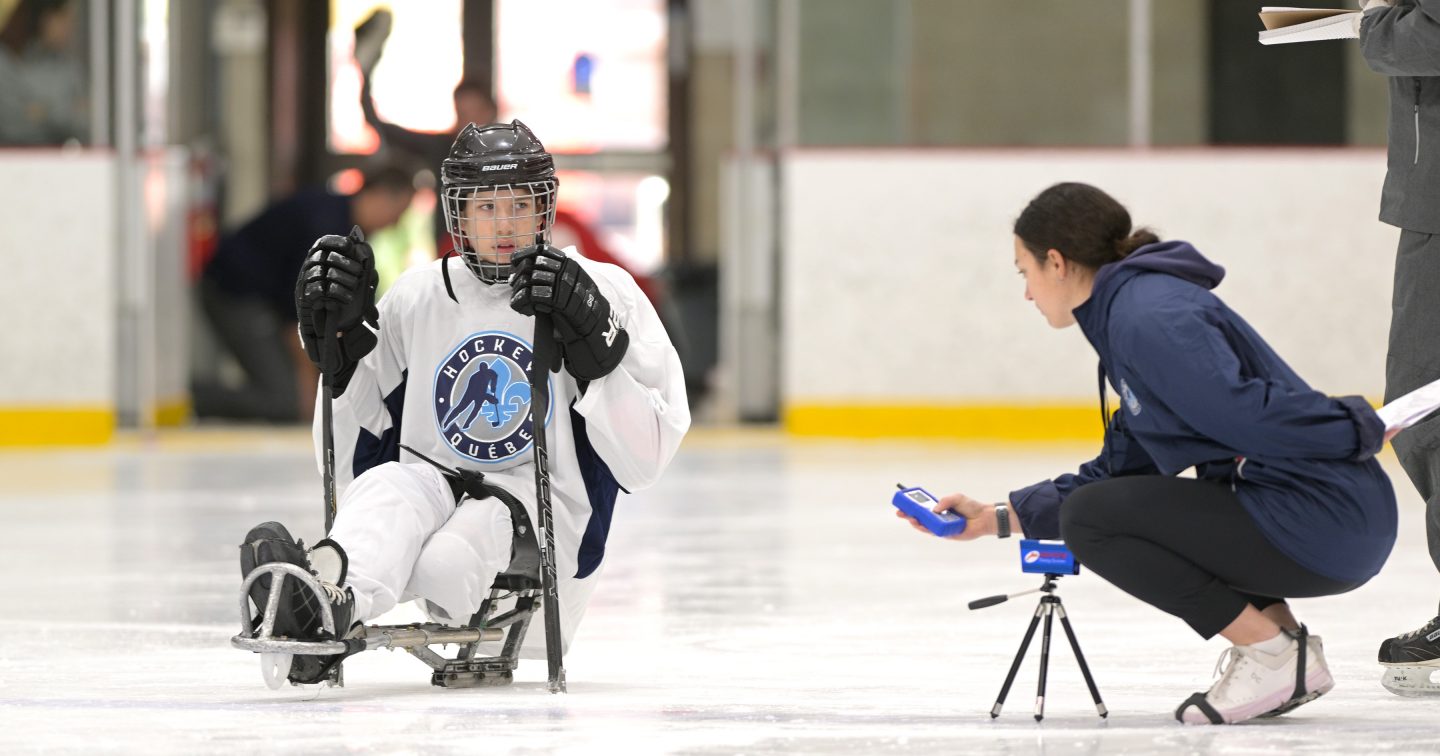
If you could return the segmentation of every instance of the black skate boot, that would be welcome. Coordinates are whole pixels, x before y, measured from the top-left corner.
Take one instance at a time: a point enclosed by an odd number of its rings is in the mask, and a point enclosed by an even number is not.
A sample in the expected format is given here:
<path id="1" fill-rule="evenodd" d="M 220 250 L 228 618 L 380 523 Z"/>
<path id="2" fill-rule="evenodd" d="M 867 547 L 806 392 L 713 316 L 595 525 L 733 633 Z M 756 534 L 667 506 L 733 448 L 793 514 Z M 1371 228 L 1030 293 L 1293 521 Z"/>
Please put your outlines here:
<path id="1" fill-rule="evenodd" d="M 308 552 L 279 523 L 269 522 L 252 529 L 241 546 L 241 565 L 244 576 L 266 563 L 283 562 L 304 568 L 315 577 L 320 589 L 318 593 L 294 577 L 284 580 L 273 626 L 273 636 L 300 641 L 345 640 L 354 637 L 361 626 L 352 622 L 354 603 L 349 587 L 343 587 L 348 565 L 343 549 L 335 542 L 325 538 Z M 321 683 L 347 654 L 323 656 L 297 654 L 293 658 L 287 677 L 293 684 Z M 263 621 L 271 587 L 271 576 L 263 575 L 251 586 L 250 598 L 259 614 L 251 624 L 258 631 Z M 329 604 L 335 632 L 326 631 L 321 601 Z"/>
<path id="2" fill-rule="evenodd" d="M 1382 683 L 1385 688 L 1398 695 L 1410 697 L 1440 697 L 1440 682 L 1431 682 L 1431 674 L 1440 673 L 1440 614 L 1418 629 L 1383 641 L 1378 653 L 1378 662 L 1386 668 Z"/>
<path id="3" fill-rule="evenodd" d="M 247 576 L 259 565 L 276 562 L 283 562 L 310 569 L 303 543 L 297 542 L 279 522 L 267 522 L 252 528 L 239 548 L 242 578 Z M 306 628 L 319 622 L 319 606 L 313 595 L 295 580 L 285 580 L 283 588 L 285 595 L 281 598 L 273 632 L 275 636 L 296 639 L 304 638 Z M 252 587 L 249 594 L 257 613 L 252 625 L 258 633 L 270 595 L 271 575 L 262 575 Z"/>

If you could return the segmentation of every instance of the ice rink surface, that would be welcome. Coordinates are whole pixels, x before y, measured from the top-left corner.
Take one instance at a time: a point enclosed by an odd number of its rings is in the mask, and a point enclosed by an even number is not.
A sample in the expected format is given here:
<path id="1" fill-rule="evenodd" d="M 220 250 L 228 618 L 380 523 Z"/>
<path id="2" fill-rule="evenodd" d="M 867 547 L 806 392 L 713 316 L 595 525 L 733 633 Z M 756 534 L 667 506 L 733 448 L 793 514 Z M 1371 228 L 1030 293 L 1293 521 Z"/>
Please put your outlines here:
<path id="1" fill-rule="evenodd" d="M 896 482 L 997 500 L 1012 488 L 1072 469 L 1091 449 L 798 442 L 768 433 L 696 432 L 660 485 L 618 503 L 602 581 L 567 661 L 569 694 L 547 694 L 544 661 L 523 661 L 512 688 L 449 690 L 429 686 L 429 669 L 402 652 L 369 652 L 347 661 L 345 688 L 267 690 L 256 657 L 228 646 L 238 627 L 236 545 L 250 525 L 278 518 L 308 542 L 320 536 L 320 484 L 304 434 L 292 431 L 208 431 L 120 441 L 110 450 L 0 453 L 0 753 L 319 753 L 1054 754 L 1440 754 L 1440 700 L 1398 699 L 1381 688 L 1375 654 L 1380 639 L 1418 626 L 1434 613 L 1440 580 L 1426 555 L 1420 502 L 1387 451 L 1386 462 L 1400 495 L 1402 533 L 1382 575 L 1348 596 L 1295 602 L 1297 614 L 1323 639 L 1338 686 L 1327 696 L 1275 721 L 1228 727 L 1182 727 L 1171 712 L 1189 693 L 1207 688 L 1223 640 L 1201 641 L 1179 621 L 1140 604 L 1088 574 L 1062 580 L 1061 594 L 1111 715 L 1099 721 L 1057 624 L 1045 722 L 1032 720 L 1038 649 L 1033 648 L 998 721 L 988 712 L 1036 603 L 1034 595 L 976 612 L 965 609 L 971 598 L 1038 587 L 1040 580 L 1020 573 L 1015 540 L 957 544 L 919 535 L 892 517 L 889 499 Z"/>

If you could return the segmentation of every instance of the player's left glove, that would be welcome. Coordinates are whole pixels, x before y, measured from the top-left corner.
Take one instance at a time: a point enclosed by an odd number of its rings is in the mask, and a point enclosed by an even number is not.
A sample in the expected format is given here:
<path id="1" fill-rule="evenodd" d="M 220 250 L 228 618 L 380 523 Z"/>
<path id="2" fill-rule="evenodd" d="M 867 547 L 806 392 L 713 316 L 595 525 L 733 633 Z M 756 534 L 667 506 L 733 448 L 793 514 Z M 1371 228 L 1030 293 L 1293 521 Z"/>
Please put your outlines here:
<path id="1" fill-rule="evenodd" d="M 510 262 L 513 270 L 511 308 L 524 315 L 532 316 L 538 312 L 552 315 L 563 357 L 563 364 L 575 378 L 584 381 L 595 380 L 608 374 L 618 366 L 628 347 L 628 336 L 610 305 L 593 280 L 580 264 L 549 244 L 526 247 L 515 253 Z"/>

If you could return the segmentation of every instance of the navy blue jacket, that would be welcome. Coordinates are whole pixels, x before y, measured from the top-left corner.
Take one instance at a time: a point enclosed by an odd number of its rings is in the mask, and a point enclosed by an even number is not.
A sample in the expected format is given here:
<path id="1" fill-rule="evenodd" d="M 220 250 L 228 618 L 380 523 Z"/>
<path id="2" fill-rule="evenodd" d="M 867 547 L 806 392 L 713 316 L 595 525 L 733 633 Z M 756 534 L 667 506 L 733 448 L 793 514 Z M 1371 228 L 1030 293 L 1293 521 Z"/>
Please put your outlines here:
<path id="1" fill-rule="evenodd" d="M 302 190 L 269 206 L 260 214 L 236 230 L 223 236 L 203 275 L 224 292 L 236 297 L 264 301 L 281 319 L 292 322 L 297 320 L 294 298 L 296 282 L 302 265 L 313 243 L 321 236 L 328 234 L 348 234 L 352 227 L 353 195 L 339 195 L 320 190 Z"/>
<path id="2" fill-rule="evenodd" d="M 1227 482 L 1274 547 L 1310 571 L 1340 581 L 1363 581 L 1377 574 L 1394 544 L 1397 524 L 1395 497 L 1387 476 L 1373 457 L 1383 446 L 1383 422 L 1361 397 L 1332 398 L 1310 388 L 1245 321 L 1211 292 L 1225 272 L 1184 241 L 1150 244 L 1097 272 L 1090 299 L 1074 310 L 1078 323 L 1100 356 L 1102 400 L 1106 375 L 1121 398 L 1121 405 L 1110 418 L 1101 454 L 1077 471 L 1011 493 L 1010 500 L 1027 537 L 1058 538 L 1060 505 L 1070 493 L 1089 482 L 1128 475 L 1173 475 L 1195 466 L 1200 478 Z"/>

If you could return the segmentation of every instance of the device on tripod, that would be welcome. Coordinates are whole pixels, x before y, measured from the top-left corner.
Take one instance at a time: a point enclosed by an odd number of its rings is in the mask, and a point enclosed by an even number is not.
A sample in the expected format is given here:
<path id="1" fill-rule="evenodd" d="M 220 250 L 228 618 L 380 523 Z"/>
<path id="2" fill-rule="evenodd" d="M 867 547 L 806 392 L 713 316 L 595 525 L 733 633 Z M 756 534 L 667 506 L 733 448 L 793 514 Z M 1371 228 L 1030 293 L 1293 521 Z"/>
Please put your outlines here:
<path id="1" fill-rule="evenodd" d="M 1106 718 L 1108 713 L 1088 667 L 1060 598 L 1056 593 L 1058 580 L 1062 575 L 1079 575 L 1079 563 L 1063 542 L 1022 539 L 1020 545 L 1022 572 L 1044 574 L 1044 582 L 1040 588 L 1007 595 L 992 596 L 969 602 L 968 607 L 973 610 L 996 605 L 1015 597 L 1038 592 L 1043 593 L 997 698 L 991 712 L 992 719 L 998 717 L 1037 627 L 1043 617 L 1044 625 L 1041 641 L 1041 654 L 1038 685 L 1034 716 L 1036 722 L 1043 719 L 1053 617 L 1058 616 L 1101 718 Z"/>

